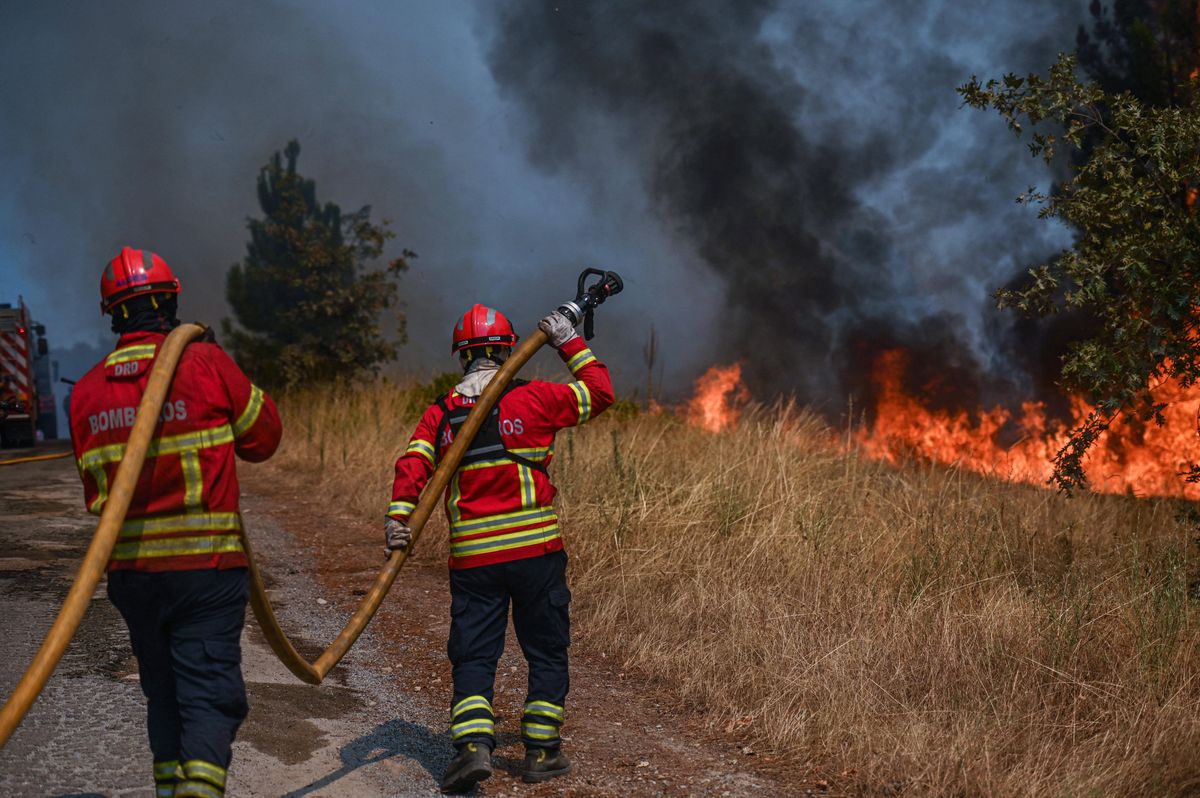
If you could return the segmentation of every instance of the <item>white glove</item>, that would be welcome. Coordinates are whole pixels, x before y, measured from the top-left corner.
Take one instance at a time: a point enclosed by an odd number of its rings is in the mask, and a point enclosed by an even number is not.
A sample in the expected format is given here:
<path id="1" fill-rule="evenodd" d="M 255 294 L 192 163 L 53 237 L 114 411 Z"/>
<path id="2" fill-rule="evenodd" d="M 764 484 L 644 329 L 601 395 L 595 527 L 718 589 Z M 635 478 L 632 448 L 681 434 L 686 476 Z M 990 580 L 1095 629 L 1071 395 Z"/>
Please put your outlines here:
<path id="1" fill-rule="evenodd" d="M 556 310 L 541 320 L 538 325 L 539 329 L 546 333 L 550 344 L 556 349 L 560 348 L 566 343 L 578 337 L 573 324 L 566 316 Z"/>
<path id="2" fill-rule="evenodd" d="M 388 517 L 385 526 L 385 551 L 389 552 L 394 550 L 398 550 L 402 551 L 408 548 L 412 540 L 412 533 L 410 528 L 405 524 L 393 518 Z"/>

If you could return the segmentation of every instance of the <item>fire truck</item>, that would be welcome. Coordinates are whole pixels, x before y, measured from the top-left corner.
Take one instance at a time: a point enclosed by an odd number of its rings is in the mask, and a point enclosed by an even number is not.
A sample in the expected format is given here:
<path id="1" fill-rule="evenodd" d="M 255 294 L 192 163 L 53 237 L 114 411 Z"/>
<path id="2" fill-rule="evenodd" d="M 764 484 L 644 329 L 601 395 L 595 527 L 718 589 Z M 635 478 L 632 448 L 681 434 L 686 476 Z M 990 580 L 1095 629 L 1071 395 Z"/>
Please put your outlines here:
<path id="1" fill-rule="evenodd" d="M 11 303 L 0 303 L 0 447 L 32 446 L 40 436 L 44 439 L 57 438 L 57 420 L 48 344 L 44 326 L 33 322 L 29 309 L 21 298 L 14 307 Z"/>

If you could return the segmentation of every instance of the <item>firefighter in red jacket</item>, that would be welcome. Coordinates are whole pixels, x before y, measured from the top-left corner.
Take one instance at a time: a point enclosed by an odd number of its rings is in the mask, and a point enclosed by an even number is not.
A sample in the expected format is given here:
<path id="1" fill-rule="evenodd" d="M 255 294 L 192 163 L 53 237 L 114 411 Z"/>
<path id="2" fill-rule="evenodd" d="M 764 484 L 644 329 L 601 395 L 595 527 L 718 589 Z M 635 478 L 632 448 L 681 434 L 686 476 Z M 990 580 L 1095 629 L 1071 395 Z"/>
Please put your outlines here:
<path id="1" fill-rule="evenodd" d="M 214 342 L 196 342 L 183 353 L 125 521 L 108 566 L 108 595 L 127 623 L 148 711 L 148 728 L 157 796 L 219 798 L 223 795 L 233 739 L 248 710 L 240 663 L 240 639 L 248 596 L 247 561 L 242 541 L 235 456 L 254 462 L 270 458 L 280 441 L 281 427 L 275 405 Z M 124 247 L 101 277 L 102 310 L 112 315 L 112 329 L 120 336 L 115 350 L 76 383 L 70 410 L 71 434 L 89 512 L 100 514 L 125 447 L 150 370 L 167 333 L 177 325 L 178 281 L 158 254 Z"/>
<path id="2" fill-rule="evenodd" d="M 513 381 L 470 446 L 445 495 L 445 507 L 450 527 L 451 626 L 448 645 L 454 681 L 450 735 L 457 751 L 440 784 L 448 792 L 464 791 L 492 774 L 490 756 L 496 742 L 492 704 L 494 676 L 503 649 L 510 601 L 516 635 L 529 666 L 529 681 L 521 728 L 526 751 L 523 779 L 535 783 L 569 772 L 571 765 L 560 749 L 565 700 L 568 690 L 569 592 L 565 576 L 566 556 L 553 500 L 556 491 L 548 475 L 556 431 L 594 419 L 614 401 L 607 367 L 597 359 L 564 315 L 556 312 L 539 322 L 576 380 L 568 384 Z M 499 311 L 475 304 L 458 323 L 453 331 L 452 352 L 459 353 L 465 379 L 426 410 L 404 453 L 397 461 L 385 535 L 389 548 L 404 549 L 411 538 L 406 523 L 425 484 L 470 411 L 517 341 L 511 325 Z"/>

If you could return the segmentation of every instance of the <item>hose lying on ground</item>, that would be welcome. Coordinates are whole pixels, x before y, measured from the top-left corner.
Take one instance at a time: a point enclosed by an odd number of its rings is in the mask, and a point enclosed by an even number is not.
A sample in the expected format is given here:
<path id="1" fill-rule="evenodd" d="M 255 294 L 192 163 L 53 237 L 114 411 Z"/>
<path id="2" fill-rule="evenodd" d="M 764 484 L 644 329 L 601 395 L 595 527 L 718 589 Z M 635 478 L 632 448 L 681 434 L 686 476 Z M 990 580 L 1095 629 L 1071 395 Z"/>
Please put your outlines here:
<path id="1" fill-rule="evenodd" d="M 79 624 L 106 567 L 129 506 L 163 404 L 184 348 L 203 334 L 205 327 L 186 323 L 168 335 L 157 356 L 99 522 L 69 594 L 37 654 L 0 712 L 0 749 L 4 746 L 50 678 Z M 440 462 L 409 519 L 412 541 L 405 552 L 392 552 L 366 596 L 340 633 L 315 662 L 309 663 L 296 651 L 277 621 L 247 538 L 244 542 L 250 570 L 251 603 L 256 619 L 274 653 L 293 674 L 308 684 L 319 684 L 356 642 L 389 591 L 466 450 L 508 384 L 529 359 L 548 341 L 545 333 L 538 329 L 509 357 L 490 382 Z"/>
<path id="2" fill-rule="evenodd" d="M 73 453 L 69 451 L 59 453 L 29 456 L 23 457 L 4 459 L 0 459 L 0 467 L 25 463 L 43 461 L 72 457 Z"/>

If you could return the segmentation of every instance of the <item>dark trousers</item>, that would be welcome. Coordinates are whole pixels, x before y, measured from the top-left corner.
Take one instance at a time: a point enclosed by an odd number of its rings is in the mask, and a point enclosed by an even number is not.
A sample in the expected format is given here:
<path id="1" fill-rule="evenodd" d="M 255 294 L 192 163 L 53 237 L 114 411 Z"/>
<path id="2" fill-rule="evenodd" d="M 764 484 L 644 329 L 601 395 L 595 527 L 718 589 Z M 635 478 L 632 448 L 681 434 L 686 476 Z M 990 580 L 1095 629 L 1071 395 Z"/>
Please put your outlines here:
<path id="1" fill-rule="evenodd" d="M 561 552 L 499 564 L 450 571 L 451 617 L 448 652 L 452 665 L 454 693 L 450 734 L 456 746 L 478 741 L 494 747 L 494 715 L 491 706 L 496 668 L 503 651 L 510 601 L 514 628 L 529 669 L 528 692 L 522 722 L 522 738 L 528 747 L 557 748 L 569 682 L 568 665 L 570 593 L 565 578 L 566 554 Z"/>
<path id="2" fill-rule="evenodd" d="M 215 782 L 229 766 L 233 739 L 249 708 L 240 667 L 240 640 L 248 597 L 248 576 L 246 568 L 152 573 L 119 570 L 108 574 L 108 596 L 127 622 L 133 651 L 137 658 L 141 687 L 147 699 L 150 746 L 156 763 L 179 763 L 182 771 L 189 761 L 215 765 L 218 771 L 196 765 Z"/>

